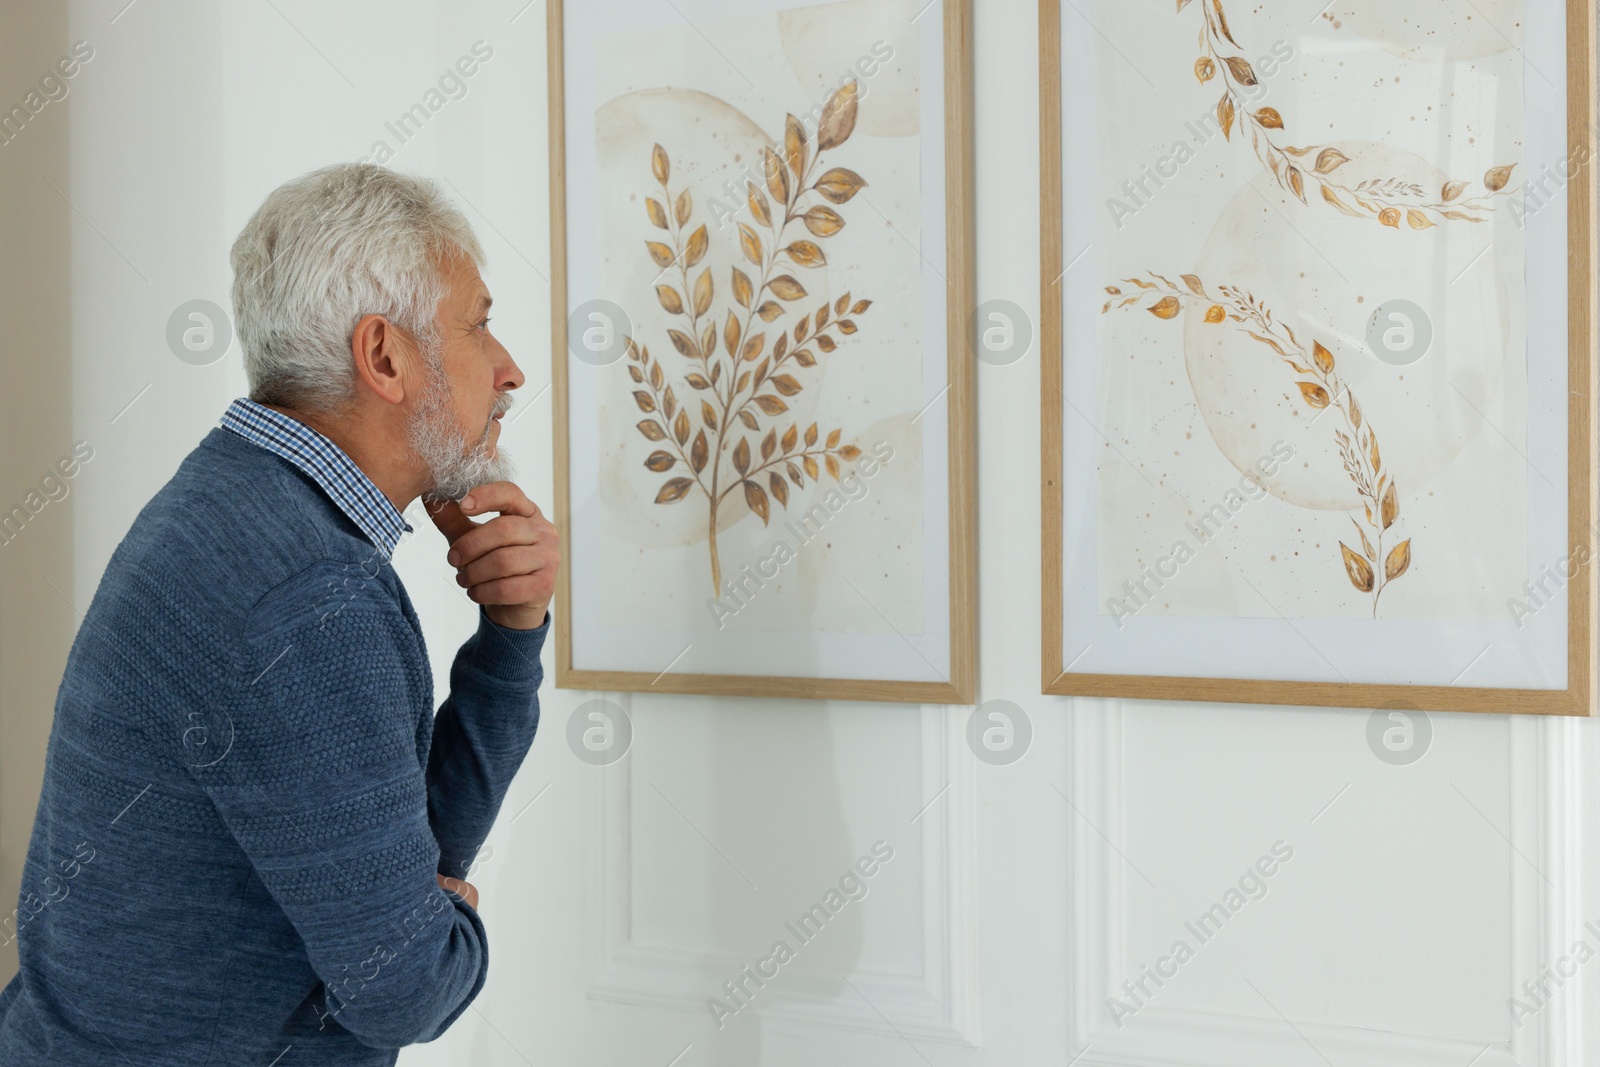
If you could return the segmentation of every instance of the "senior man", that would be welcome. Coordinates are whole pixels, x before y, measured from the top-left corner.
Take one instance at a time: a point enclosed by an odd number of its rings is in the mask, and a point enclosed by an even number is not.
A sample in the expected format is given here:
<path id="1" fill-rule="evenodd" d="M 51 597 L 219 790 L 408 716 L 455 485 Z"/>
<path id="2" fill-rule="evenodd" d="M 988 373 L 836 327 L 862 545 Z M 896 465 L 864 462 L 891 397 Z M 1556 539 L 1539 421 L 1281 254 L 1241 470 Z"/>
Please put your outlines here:
<path id="1" fill-rule="evenodd" d="M 431 183 L 362 164 L 316 170 L 271 192 L 232 246 L 233 302 L 251 396 L 235 401 L 141 512 L 112 556 L 70 653 L 58 697 L 14 928 L 22 969 L 0 994 L 0 1065 L 393 1065 L 402 1046 L 435 1038 L 469 1006 L 486 979 L 487 940 L 466 875 L 535 736 L 543 644 L 559 558 L 556 531 L 509 477 L 498 423 L 525 376 L 490 331 L 482 252 L 468 224 Z M 449 543 L 447 559 L 478 610 L 476 630 L 454 657 L 448 697 L 434 714 L 431 673 L 417 617 L 389 558 L 409 526 L 401 513 L 419 496 Z"/>

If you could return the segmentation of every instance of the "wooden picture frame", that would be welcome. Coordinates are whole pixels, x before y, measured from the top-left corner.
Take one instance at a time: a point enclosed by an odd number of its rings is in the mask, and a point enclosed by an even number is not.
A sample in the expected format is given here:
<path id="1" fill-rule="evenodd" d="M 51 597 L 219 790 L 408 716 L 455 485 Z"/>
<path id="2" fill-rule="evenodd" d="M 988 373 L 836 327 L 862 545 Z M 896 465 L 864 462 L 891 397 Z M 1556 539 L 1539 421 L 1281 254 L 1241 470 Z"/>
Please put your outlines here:
<path id="1" fill-rule="evenodd" d="M 803 210 L 809 218 L 792 216 L 812 231 L 799 237 L 816 237 L 848 272 L 854 264 L 834 249 L 853 247 L 842 242 L 853 233 L 848 227 L 840 238 L 831 236 L 844 224 L 828 205 L 842 203 L 856 194 L 843 188 L 818 193 L 816 185 L 807 186 L 798 168 L 792 188 L 783 164 L 796 159 L 793 142 L 785 139 L 792 124 L 785 119 L 785 108 L 793 119 L 799 109 L 788 103 L 774 113 L 770 101 L 751 111 L 748 128 L 760 130 L 763 145 L 775 145 L 784 157 L 775 172 L 759 167 L 751 184 L 749 216 L 741 216 L 750 226 L 742 225 L 736 235 L 731 225 L 711 236 L 708 254 L 703 224 L 697 249 L 694 228 L 699 212 L 709 212 L 715 224 L 720 224 L 715 203 L 721 174 L 705 183 L 690 196 L 671 186 L 698 180 L 694 177 L 697 158 L 690 152 L 687 168 L 670 138 L 641 117 L 650 107 L 676 106 L 685 91 L 699 93 L 697 100 L 711 95 L 696 79 L 714 75 L 725 65 L 751 86 L 751 99 L 756 102 L 755 84 L 728 56 L 744 54 L 738 48 L 729 48 L 732 20 L 771 18 L 785 32 L 793 27 L 779 16 L 775 6 L 769 11 L 762 4 L 732 4 L 721 0 L 700 0 L 697 4 L 657 7 L 647 16 L 609 10 L 604 26 L 588 24 L 588 10 L 551 0 L 548 6 L 554 445 L 557 520 L 564 558 L 556 592 L 556 686 L 601 691 L 678 692 L 717 695 L 942 703 L 971 703 L 976 677 L 976 513 L 974 415 L 975 362 L 967 342 L 969 317 L 974 303 L 971 123 L 972 124 L 971 0 L 943 0 L 917 10 L 920 5 L 911 6 L 905 19 L 896 19 L 910 27 L 908 39 L 919 64 L 910 83 L 916 90 L 910 95 L 915 151 L 902 146 L 887 146 L 882 151 L 918 154 L 922 157 L 916 174 L 930 175 L 929 160 L 942 160 L 943 202 L 931 203 L 926 198 L 913 205 L 921 222 L 914 241 L 901 234 L 906 248 L 920 260 L 915 276 L 903 278 L 903 288 L 917 301 L 919 320 L 937 322 L 913 341 L 919 347 L 895 349 L 901 359 L 919 359 L 923 381 L 910 383 L 912 396 L 888 396 L 886 407 L 910 402 L 915 417 L 906 422 L 907 411 L 896 416 L 896 427 L 911 425 L 916 444 L 910 450 L 921 474 L 914 484 L 918 513 L 916 541 L 921 566 L 913 569 L 897 564 L 895 582 L 915 582 L 919 599 L 913 607 L 879 594 L 866 595 L 876 588 L 861 578 L 861 568 L 847 569 L 848 557 L 828 556 L 820 565 L 813 559 L 818 574 L 832 572 L 831 582 L 843 581 L 862 596 L 849 618 L 867 618 L 868 634 L 831 630 L 827 634 L 788 623 L 769 625 L 765 631 L 748 630 L 736 639 L 745 643 L 733 652 L 728 631 L 690 622 L 689 576 L 680 572 L 704 569 L 705 575 L 695 574 L 696 590 L 705 577 L 719 590 L 728 590 L 738 559 L 723 560 L 730 531 L 739 534 L 741 524 L 752 531 L 778 531 L 783 521 L 802 522 L 800 512 L 789 510 L 804 493 L 820 497 L 826 487 L 838 488 L 840 475 L 834 461 L 852 459 L 866 450 L 845 445 L 851 438 L 830 434 L 827 414 L 818 416 L 824 425 L 813 422 L 809 414 L 794 424 L 777 453 L 777 460 L 796 447 L 797 462 L 788 464 L 793 486 L 786 484 L 780 470 L 769 489 L 767 483 L 758 484 L 753 495 L 743 465 L 721 472 L 740 480 L 744 498 L 735 493 L 722 506 L 740 508 L 734 524 L 719 527 L 718 493 L 728 487 L 712 478 L 709 489 L 699 476 L 713 473 L 715 463 L 736 463 L 742 444 L 725 449 L 737 429 L 732 416 L 736 397 L 743 394 L 731 392 L 724 413 L 720 384 L 712 384 L 711 391 L 691 393 L 681 375 L 689 360 L 701 355 L 708 369 L 720 358 L 719 347 L 734 361 L 724 384 L 733 382 L 741 367 L 756 366 L 752 395 L 742 401 L 747 408 L 764 378 L 774 381 L 766 363 L 743 363 L 756 329 L 747 329 L 727 340 L 724 321 L 718 316 L 725 294 L 730 312 L 739 312 L 758 329 L 771 322 L 775 340 L 760 342 L 771 356 L 781 341 L 784 353 L 795 353 L 802 346 L 801 335 L 791 331 L 811 314 L 772 298 L 780 292 L 767 279 L 772 266 L 762 267 L 768 248 L 761 242 L 771 238 L 771 263 L 775 266 L 781 253 L 793 261 L 817 255 L 816 244 L 797 253 L 794 243 L 780 247 L 790 218 L 782 218 L 782 226 L 761 224 L 763 214 L 789 216 L 790 209 Z M 667 344 L 669 330 L 634 329 L 628 310 L 616 308 L 628 322 L 621 340 L 607 338 L 604 350 L 608 359 L 620 348 L 624 355 L 601 367 L 598 360 L 578 360 L 572 344 L 590 345 L 587 335 L 577 340 L 568 318 L 595 296 L 582 278 L 602 278 L 602 272 L 586 258 L 586 244 L 640 250 L 652 234 L 660 237 L 660 246 L 648 249 L 656 264 L 670 271 L 671 295 L 657 294 L 663 307 L 680 315 L 701 314 L 701 284 L 709 293 L 712 284 L 718 293 L 718 307 L 705 313 L 716 326 L 716 333 L 705 332 L 705 346 L 700 343 L 701 323 L 689 327 L 693 337 L 680 332 Z M 598 515 L 609 505 L 600 497 L 599 480 L 588 475 L 603 471 L 608 491 L 620 498 L 615 470 L 626 469 L 629 477 L 638 478 L 644 472 L 691 473 L 696 486 L 664 482 L 654 502 L 635 493 L 625 504 L 637 508 L 641 499 L 662 508 L 675 507 L 681 510 L 669 513 L 658 510 L 649 514 L 683 514 L 685 496 L 701 492 L 704 498 L 695 497 L 695 506 L 709 505 L 709 534 L 701 533 L 698 543 L 700 559 L 686 562 L 687 539 L 657 547 L 630 545 L 630 553 L 610 544 L 600 531 Z M 663 37 L 681 31 L 685 42 L 676 66 L 637 72 L 639 64 L 601 86 L 603 74 L 589 68 L 599 50 L 595 43 L 605 37 L 604 61 L 615 51 L 643 50 L 652 41 L 636 45 L 631 40 L 612 48 L 618 31 L 655 33 Z M 617 608 L 621 592 L 599 588 L 607 581 L 623 584 L 618 573 L 629 566 L 643 566 L 631 561 L 631 555 L 647 558 L 655 551 L 666 562 L 652 569 L 668 593 L 656 588 L 654 580 L 633 585 L 644 596 L 672 596 L 675 613 L 670 625 L 642 625 L 645 612 L 639 611 L 640 626 L 626 627 L 619 619 L 633 619 Z M 857 125 L 854 100 L 845 100 L 845 81 L 838 82 L 809 116 L 818 119 L 813 130 L 808 119 L 800 123 L 803 148 L 814 155 L 831 147 L 841 162 L 850 150 L 865 144 L 870 151 L 875 143 L 870 127 L 865 138 L 857 130 L 854 144 L 840 146 L 838 117 L 849 107 L 844 137 L 849 137 Z M 592 143 L 612 145 L 612 130 L 649 130 L 643 155 L 630 146 L 627 166 L 638 156 L 638 196 L 605 201 L 593 190 L 603 184 L 605 157 Z M 880 67 L 855 61 L 856 52 L 828 54 L 825 70 L 854 69 L 851 93 L 861 101 L 858 114 L 866 116 L 869 108 L 889 107 L 873 103 L 873 92 L 886 101 L 904 101 L 890 76 L 881 76 L 888 89 L 871 80 L 870 69 L 891 70 L 888 60 Z M 600 388 L 614 389 L 620 379 L 624 391 L 637 390 L 634 400 L 652 427 L 639 426 L 636 434 L 630 420 L 625 446 L 620 437 L 609 437 L 602 431 L 606 417 L 597 401 Z M 814 328 L 819 332 L 837 327 L 855 334 L 855 324 L 836 321 L 844 314 L 858 315 L 866 304 L 884 305 L 882 293 L 871 294 L 877 301 L 854 300 L 848 292 L 834 298 L 845 283 L 827 290 L 827 304 L 818 310 L 818 323 L 833 305 L 832 321 Z M 884 201 L 882 208 L 870 204 L 872 197 L 893 195 L 868 188 L 860 197 L 872 210 L 854 212 L 859 221 L 854 233 L 875 235 L 901 229 L 892 218 L 897 208 Z M 612 112 L 601 111 L 637 99 L 641 111 L 627 116 L 627 121 L 606 126 L 605 138 L 586 131 L 575 116 L 592 96 L 595 106 L 584 111 L 584 123 L 599 127 Z M 736 267 L 741 246 L 755 266 L 743 263 L 762 282 L 746 304 L 751 287 L 747 279 L 743 288 L 726 259 L 715 262 L 719 247 L 731 245 Z M 715 268 L 714 282 L 696 281 L 690 298 L 689 267 L 683 270 L 682 293 L 677 288 L 677 263 L 693 265 L 703 256 Z M 587 242 L 593 232 L 615 225 L 631 226 L 639 244 L 627 245 L 623 240 Z M 714 393 L 717 407 L 691 412 L 688 401 L 678 408 L 676 418 L 671 411 L 677 395 L 670 392 L 675 372 L 684 394 L 702 403 Z M 781 598 L 786 592 L 792 598 L 808 588 L 798 576 L 798 564 L 777 573 Z M 746 464 L 766 431 L 766 447 L 789 420 L 780 418 L 773 431 L 764 424 L 748 441 Z M 846 5 L 787 10 L 783 14 L 800 11 L 802 18 L 829 19 Z M 751 591 L 750 604 L 776 611 L 777 597 L 763 605 L 760 598 L 770 595 L 747 582 L 734 592 Z M 650 445 L 639 434 L 670 447 L 675 436 L 680 457 L 655 453 L 646 460 Z M 942 118 L 936 125 L 942 142 L 942 152 L 929 142 L 929 108 L 936 108 Z M 923 233 L 938 233 L 943 253 L 923 256 Z M 608 450 L 627 449 L 627 468 L 606 466 Z M 814 371 L 796 371 L 799 382 L 782 383 L 776 386 L 780 392 L 810 386 L 804 377 Z M 708 450 L 691 446 L 686 438 L 716 431 Z M 877 6 L 858 9 L 869 14 L 899 6 L 898 0 L 874 0 Z M 855 34 L 870 19 L 853 19 L 832 23 Z M 871 310 L 861 315 L 861 337 L 876 329 Z M 595 173 L 570 171 L 578 157 L 590 160 Z M 895 506 L 888 488 L 877 506 L 889 515 Z M 800 64 L 791 53 L 769 51 L 788 58 L 798 85 Z M 719 621 L 729 602 L 720 607 L 707 595 L 707 605 Z M 886 555 L 895 550 L 888 537 L 873 549 Z M 775 317 L 755 322 L 754 313 L 770 306 Z M 825 346 L 824 352 L 832 352 L 833 340 L 819 341 L 815 332 L 806 341 Z M 805 282 L 793 288 L 803 290 L 815 275 L 791 268 Z M 656 196 L 664 196 L 665 207 L 652 200 L 643 204 L 654 182 Z M 864 552 L 868 543 L 860 533 L 850 551 Z M 933 620 L 919 629 L 904 625 L 904 619 Z M 711 97 L 716 104 L 728 103 L 730 110 L 736 94 Z M 860 470 L 862 477 L 870 477 L 861 458 L 845 477 Z M 583 48 L 584 61 L 569 60 L 569 49 Z M 791 664 L 814 663 L 815 672 L 793 670 Z M 598 374 L 616 375 L 612 385 L 600 386 Z M 771 559 L 757 565 L 760 573 L 770 578 Z M 799 463 L 800 451 L 814 447 L 820 451 Z M 945 342 L 941 347 L 927 341 L 932 334 L 942 334 Z M 925 294 L 935 291 L 943 301 L 941 310 Z M 825 543 L 827 552 L 833 552 L 844 534 Z M 765 71 L 747 67 L 767 87 Z M 784 663 L 775 662 L 784 649 L 795 650 Z M 686 127 L 669 127 L 680 144 L 688 137 L 677 136 Z M 762 26 L 751 31 L 753 41 L 768 33 Z M 565 72 L 581 72 L 581 79 L 570 84 Z M 823 355 L 824 367 L 841 366 L 848 382 L 848 366 L 828 363 Z M 662 391 L 661 365 L 665 364 L 667 393 Z M 846 342 L 838 345 L 841 357 L 852 351 Z M 821 449 L 833 449 L 838 439 L 839 452 L 822 456 Z M 815 31 L 808 40 L 815 54 L 815 41 L 822 39 Z M 673 19 L 650 30 L 650 20 Z M 850 216 L 860 203 L 838 209 Z M 831 122 L 834 133 L 823 135 L 824 123 Z M 799 446 L 799 431 L 807 431 L 806 444 Z M 682 416 L 705 416 L 687 425 Z M 787 67 L 771 77 L 791 77 Z M 742 213 L 746 205 L 735 198 L 732 203 Z M 839 623 L 832 610 L 824 622 Z M 653 306 L 640 314 L 660 316 Z M 708 163 L 701 172 L 707 175 L 716 173 Z M 793 348 L 787 345 L 786 329 L 794 339 Z M 705 463 L 708 451 L 712 460 L 703 470 L 697 464 Z M 801 548 L 820 557 L 824 550 Z M 654 138 L 658 148 L 650 150 L 647 139 Z M 939 71 L 938 79 L 928 76 L 930 68 Z M 853 276 L 870 275 L 870 270 L 858 270 Z M 658 252 L 672 256 L 665 265 Z M 817 294 L 800 294 L 814 303 Z M 623 376 L 625 370 L 633 376 L 634 385 Z M 885 459 L 880 470 L 894 468 Z M 688 483 L 691 479 L 674 477 L 674 482 Z M 681 58 L 704 52 L 697 60 Z M 893 181 L 878 187 L 894 190 Z M 770 93 L 773 98 L 786 99 L 783 93 Z M 679 245 L 679 231 L 689 236 Z M 734 357 L 742 335 L 744 347 Z M 709 548 L 709 567 L 702 562 Z M 881 144 L 893 140 L 892 136 L 882 136 Z M 826 471 L 815 460 L 826 459 Z M 748 566 L 741 572 L 748 579 L 751 572 Z M 782 412 L 782 400 L 772 406 Z M 815 507 L 804 514 L 807 523 Z M 910 202 L 902 196 L 895 204 Z M 738 298 L 742 308 L 731 306 Z M 902 461 L 910 471 L 911 460 Z"/>
<path id="2" fill-rule="evenodd" d="M 1282 111 L 1270 107 L 1247 114 L 1227 102 L 1229 95 L 1246 83 L 1254 88 L 1265 76 L 1261 64 L 1250 61 L 1266 52 L 1267 30 L 1253 25 L 1262 9 L 1239 10 L 1228 27 L 1224 8 L 1233 15 L 1233 5 L 1226 0 L 1179 0 L 1176 17 L 1194 21 L 1164 29 L 1174 16 L 1170 0 L 1152 8 L 1129 14 L 1130 23 L 1140 17 L 1145 42 L 1176 32 L 1180 44 L 1169 46 L 1195 49 L 1193 71 L 1183 69 L 1182 78 L 1167 79 L 1168 68 L 1154 69 L 1147 52 L 1130 57 L 1118 36 L 1119 25 L 1099 25 L 1104 9 L 1040 0 L 1042 571 L 1042 692 L 1061 695 L 1440 711 L 1593 715 L 1596 709 L 1596 571 L 1591 559 L 1596 551 L 1596 207 L 1595 11 L 1590 0 L 1529 0 L 1524 6 L 1528 34 L 1542 33 L 1550 46 L 1540 54 L 1540 72 L 1553 67 L 1544 56 L 1564 57 L 1564 92 L 1558 82 L 1545 91 L 1531 74 L 1524 80 L 1531 99 L 1536 90 L 1565 103 L 1564 129 L 1553 119 L 1545 147 L 1565 149 L 1538 153 L 1531 146 L 1535 122 L 1525 118 L 1516 143 L 1526 148 L 1517 170 L 1535 180 L 1531 188 L 1541 191 L 1552 184 L 1543 180 L 1547 172 L 1557 168 L 1565 179 L 1565 255 L 1561 255 L 1560 217 L 1536 220 L 1554 233 L 1549 245 L 1556 253 L 1541 258 L 1530 251 L 1527 256 L 1527 290 L 1534 289 L 1534 272 L 1557 270 L 1557 261 L 1566 273 L 1566 286 L 1550 286 L 1566 300 L 1566 322 L 1549 326 L 1555 344 L 1527 344 L 1526 363 L 1529 380 L 1539 379 L 1537 371 L 1556 382 L 1551 388 L 1565 394 L 1565 403 L 1557 395 L 1548 405 L 1550 414 L 1560 415 L 1564 406 L 1565 437 L 1553 429 L 1551 454 L 1563 453 L 1566 477 L 1530 478 L 1526 522 L 1531 546 L 1535 529 L 1546 531 L 1556 544 L 1564 537 L 1565 556 L 1527 554 L 1529 581 L 1541 581 L 1553 572 L 1534 565 L 1555 558 L 1566 582 L 1540 586 L 1553 610 L 1539 620 L 1566 639 L 1551 638 L 1539 653 L 1565 669 L 1554 684 L 1474 684 L 1474 655 L 1505 660 L 1495 674 L 1515 675 L 1516 657 L 1507 647 L 1465 636 L 1482 626 L 1482 632 L 1512 632 L 1506 622 L 1484 614 L 1469 621 L 1435 620 L 1437 643 L 1430 644 L 1428 620 L 1378 617 L 1376 594 L 1373 594 L 1373 618 L 1317 620 L 1316 634 L 1338 633 L 1342 648 L 1376 648 L 1384 666 L 1366 675 L 1349 667 L 1360 660 L 1322 657 L 1339 677 L 1331 677 L 1319 664 L 1316 670 L 1281 669 L 1283 659 L 1262 655 L 1259 670 L 1246 672 L 1234 668 L 1249 662 L 1255 649 L 1249 643 L 1288 648 L 1300 629 L 1301 643 L 1326 652 L 1331 646 L 1312 636 L 1305 618 L 1261 611 L 1257 617 L 1219 615 L 1207 618 L 1203 611 L 1182 617 L 1164 600 L 1148 616 L 1114 622 L 1125 623 L 1117 637 L 1107 638 L 1113 628 L 1096 622 L 1095 616 L 1116 615 L 1121 608 L 1103 595 L 1116 576 L 1095 559 L 1100 546 L 1088 514 L 1098 523 L 1103 489 L 1085 490 L 1099 485 L 1099 462 L 1084 458 L 1116 452 L 1111 466 L 1122 461 L 1142 472 L 1138 441 L 1100 431 L 1095 421 L 1104 409 L 1116 410 L 1119 396 L 1074 389 L 1074 376 L 1097 376 L 1103 341 L 1083 342 L 1092 328 L 1094 337 L 1118 314 L 1154 313 L 1131 320 L 1144 330 L 1166 328 L 1158 320 L 1178 318 L 1184 341 L 1169 332 L 1166 344 L 1182 347 L 1197 338 L 1210 338 L 1203 330 L 1228 330 L 1236 308 L 1225 306 L 1213 284 L 1219 279 L 1196 277 L 1200 270 L 1178 252 L 1159 266 L 1163 283 L 1182 274 L 1184 281 L 1168 290 L 1150 275 L 1112 275 L 1109 270 L 1084 269 L 1085 263 L 1114 253 L 1094 246 L 1084 202 L 1120 194 L 1109 191 L 1113 186 L 1109 168 L 1116 152 L 1106 149 L 1107 135 L 1092 136 L 1108 113 L 1101 79 L 1121 79 L 1126 95 L 1143 101 L 1138 79 L 1172 90 L 1174 125 L 1191 117 L 1203 127 L 1208 109 L 1233 135 L 1215 139 L 1212 157 L 1218 166 L 1204 168 L 1206 181 L 1236 180 L 1233 174 L 1218 179 L 1227 167 L 1259 165 L 1260 175 L 1242 174 L 1237 179 L 1240 188 L 1251 182 L 1280 213 L 1301 228 L 1324 225 L 1323 218 L 1333 220 L 1329 225 L 1370 226 L 1372 262 L 1418 247 L 1397 242 L 1430 239 L 1454 226 L 1473 233 L 1492 231 L 1490 226 L 1472 226 L 1464 211 L 1448 220 L 1436 211 L 1473 199 L 1456 181 L 1422 190 L 1427 210 L 1389 214 L 1383 203 L 1357 202 L 1333 176 L 1356 153 L 1326 149 L 1313 155 L 1320 138 L 1336 139 L 1328 130 L 1341 116 L 1286 96 Z M 1352 523 L 1366 541 L 1361 503 L 1348 523 L 1335 508 L 1312 514 L 1317 521 L 1337 519 L 1333 536 L 1318 536 L 1319 546 L 1307 552 L 1322 552 L 1336 569 L 1340 559 L 1329 541 L 1338 536 L 1356 545 L 1353 553 L 1360 563 L 1349 562 L 1347 552 L 1342 576 L 1357 590 L 1404 578 L 1413 559 L 1409 538 L 1392 561 L 1350 533 Z M 1314 418 L 1331 397 L 1317 383 L 1325 357 L 1330 372 L 1337 356 L 1341 369 L 1359 365 L 1362 349 L 1330 340 L 1326 350 L 1319 343 L 1310 367 L 1299 353 L 1278 349 L 1288 359 L 1275 361 L 1261 349 L 1276 371 L 1282 362 L 1300 363 L 1301 396 L 1294 396 L 1295 376 L 1284 375 L 1272 387 L 1283 390 L 1278 402 L 1285 412 L 1303 400 L 1297 413 Z M 1158 211 L 1170 210 L 1203 179 L 1186 176 L 1175 193 L 1166 184 L 1144 186 L 1156 195 L 1140 198 L 1137 211 L 1155 203 Z M 1392 467 L 1384 469 L 1389 489 L 1378 510 L 1382 513 L 1366 519 L 1385 531 L 1396 518 L 1389 512 L 1396 476 Z M 1509 166 L 1480 178 L 1485 202 L 1504 185 Z M 1315 19 L 1315 28 L 1298 33 L 1349 33 L 1353 29 L 1330 16 Z M 1364 428 L 1357 412 L 1353 437 L 1361 449 L 1375 435 L 1373 413 Z M 1562 507 L 1535 508 L 1533 496 L 1563 494 Z M 1446 662 L 1457 654 L 1466 665 L 1457 681 L 1449 680 Z M 1085 60 L 1084 48 L 1110 49 L 1103 66 Z M 1219 450 L 1211 435 L 1195 432 L 1191 447 Z M 1429 141 L 1430 130 L 1412 126 L 1415 142 L 1443 144 L 1442 136 Z M 1520 503 L 1497 498 L 1492 504 L 1477 506 L 1477 515 Z M 1285 51 L 1295 55 L 1295 44 L 1315 62 L 1318 51 L 1292 39 Z M 1402 663 L 1408 640 L 1420 650 L 1415 663 Z M 1158 177 L 1170 179 L 1168 172 L 1184 163 L 1173 154 Z M 1529 387 L 1529 425 L 1537 430 L 1542 424 L 1532 412 L 1534 387 Z M 1131 361 L 1153 349 L 1117 349 Z M 1069 444 L 1098 433 L 1094 448 Z M 1535 222 L 1527 222 L 1528 247 L 1535 246 Z M 1293 245 L 1306 235 L 1285 232 L 1282 242 Z M 1300 338 L 1305 356 L 1313 357 L 1309 338 Z M 1355 394 L 1346 382 L 1337 401 Z M 1417 497 L 1426 486 L 1402 485 Z M 1508 618 L 1522 620 L 1509 599 Z M 1160 570 L 1163 576 L 1184 560 L 1176 560 Z M 1140 591 L 1153 591 L 1160 583 L 1135 586 Z M 1157 597 L 1139 597 L 1140 604 L 1154 604 Z M 1094 33 L 1081 23 L 1095 17 Z M 1177 388 L 1198 390 L 1191 379 Z M 1155 483 L 1158 465 L 1144 481 Z M 1068 309 L 1074 300 L 1084 306 L 1076 312 Z M 1534 445 L 1523 456 L 1532 465 Z M 1288 194 L 1273 200 L 1280 185 Z M 1143 113 L 1143 121 L 1164 121 Z M 1094 171 L 1093 166 L 1106 166 L 1109 173 Z M 1093 38 L 1099 44 L 1083 45 L 1080 41 Z M 1192 289 L 1198 308 L 1184 289 Z M 1199 46 L 1193 28 L 1200 26 Z M 1212 235 L 1224 229 L 1219 220 Z M 1356 478 L 1347 464 L 1343 473 Z M 1232 462 L 1231 470 L 1248 470 Z M 1073 20 L 1074 26 L 1064 26 L 1063 19 Z M 1095 156 L 1092 166 L 1082 160 Z"/>

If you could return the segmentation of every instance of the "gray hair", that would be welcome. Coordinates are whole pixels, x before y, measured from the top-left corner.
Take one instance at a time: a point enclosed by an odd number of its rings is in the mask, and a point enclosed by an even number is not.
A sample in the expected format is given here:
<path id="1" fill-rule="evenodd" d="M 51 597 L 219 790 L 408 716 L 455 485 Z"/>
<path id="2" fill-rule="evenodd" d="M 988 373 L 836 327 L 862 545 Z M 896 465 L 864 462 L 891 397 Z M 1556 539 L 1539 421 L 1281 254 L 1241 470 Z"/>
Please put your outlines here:
<path id="1" fill-rule="evenodd" d="M 467 220 L 431 179 L 404 175 L 374 164 L 341 163 L 318 169 L 284 183 L 270 193 L 239 234 L 231 249 L 233 308 L 252 400 L 318 413 L 338 412 L 354 400 L 356 377 L 350 348 L 354 325 L 365 314 L 380 314 L 416 336 L 430 365 L 436 365 L 440 342 L 435 320 L 446 289 L 439 260 L 463 253 L 481 268 L 486 258 Z"/>

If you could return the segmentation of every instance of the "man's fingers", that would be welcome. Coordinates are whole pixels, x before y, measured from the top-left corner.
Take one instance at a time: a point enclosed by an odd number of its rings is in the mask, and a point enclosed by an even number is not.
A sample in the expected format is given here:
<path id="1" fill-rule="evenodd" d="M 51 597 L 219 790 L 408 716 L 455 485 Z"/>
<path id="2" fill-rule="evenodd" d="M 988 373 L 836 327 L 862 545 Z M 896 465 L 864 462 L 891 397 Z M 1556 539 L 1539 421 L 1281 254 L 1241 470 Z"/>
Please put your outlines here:
<path id="1" fill-rule="evenodd" d="M 425 501 L 424 505 L 433 523 L 441 532 L 449 543 L 453 544 L 461 537 L 477 528 L 478 524 L 474 522 L 464 514 L 459 504 L 451 500 L 439 501 Z"/>
<path id="2" fill-rule="evenodd" d="M 505 514 L 478 525 L 451 546 L 452 564 L 461 568 L 497 549 L 510 545 L 536 545 L 554 541 L 554 527 L 545 520 Z"/>
<path id="3" fill-rule="evenodd" d="M 463 514 L 480 515 L 489 512 L 535 517 L 540 514 L 538 509 L 515 483 L 508 481 L 497 481 L 483 484 L 471 490 L 461 501 Z"/>
<path id="4" fill-rule="evenodd" d="M 507 545 L 493 550 L 472 561 L 459 570 L 457 577 L 458 584 L 469 587 L 498 578 L 535 573 L 549 564 L 550 554 L 536 546 L 528 545 Z"/>
<path id="5" fill-rule="evenodd" d="M 475 603 L 482 605 L 515 605 L 547 602 L 553 591 L 553 581 L 547 580 L 536 574 L 521 574 L 479 583 L 466 590 L 467 597 Z"/>

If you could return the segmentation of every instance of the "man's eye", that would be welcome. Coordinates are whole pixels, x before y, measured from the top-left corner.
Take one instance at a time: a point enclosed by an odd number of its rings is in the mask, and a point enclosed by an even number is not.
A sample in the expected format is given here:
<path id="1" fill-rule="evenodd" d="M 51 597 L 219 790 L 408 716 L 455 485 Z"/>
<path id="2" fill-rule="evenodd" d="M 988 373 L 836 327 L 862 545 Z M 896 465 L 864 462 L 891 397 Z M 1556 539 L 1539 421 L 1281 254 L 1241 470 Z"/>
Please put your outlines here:
<path id="1" fill-rule="evenodd" d="M 487 317 L 483 320 L 477 324 L 477 328 L 486 329 L 489 322 L 492 321 Z"/>

